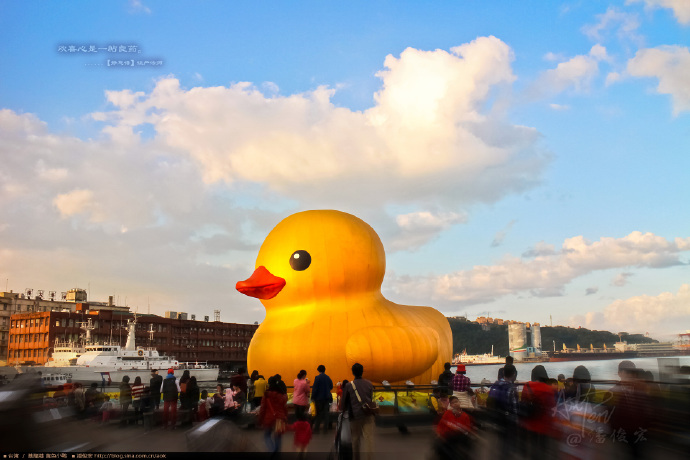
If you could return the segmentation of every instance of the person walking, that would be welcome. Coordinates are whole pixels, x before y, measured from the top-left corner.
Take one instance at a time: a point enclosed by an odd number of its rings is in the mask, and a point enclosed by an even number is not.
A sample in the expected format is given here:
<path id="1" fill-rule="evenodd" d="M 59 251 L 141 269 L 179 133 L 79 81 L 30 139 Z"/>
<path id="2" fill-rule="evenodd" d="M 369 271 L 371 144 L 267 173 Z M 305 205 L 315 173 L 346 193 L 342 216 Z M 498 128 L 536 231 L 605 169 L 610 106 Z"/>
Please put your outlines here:
<path id="1" fill-rule="evenodd" d="M 315 433 L 319 432 L 322 423 L 325 430 L 330 430 L 330 406 L 333 400 L 332 395 L 333 383 L 330 377 L 325 374 L 326 369 L 323 364 L 316 367 L 319 374 L 315 377 L 312 389 L 312 400 L 315 405 L 315 411 L 316 413 L 312 428 Z"/>
<path id="2" fill-rule="evenodd" d="M 312 437 L 312 431 L 310 423 L 307 419 L 307 414 L 305 413 L 297 415 L 296 422 L 288 426 L 289 431 L 294 431 L 294 446 L 297 453 L 297 459 L 305 459 L 308 447 Z"/>
<path id="3" fill-rule="evenodd" d="M 281 379 L 279 374 L 269 378 L 268 384 L 268 388 L 264 395 L 260 408 L 258 420 L 264 429 L 264 437 L 268 450 L 272 453 L 272 457 L 276 457 L 281 450 L 282 438 L 287 426 L 287 394 L 284 389 L 285 385 L 281 385 Z"/>
<path id="4" fill-rule="evenodd" d="M 121 418 L 120 425 L 122 426 L 126 425 L 129 421 L 129 416 L 128 411 L 129 407 L 132 403 L 132 398 L 131 387 L 129 383 L 130 379 L 128 375 L 124 375 L 119 386 L 119 400 L 121 408 Z"/>
<path id="5" fill-rule="evenodd" d="M 301 369 L 293 383 L 293 396 L 292 400 L 297 418 L 308 413 L 307 412 L 309 407 L 309 395 L 310 391 L 309 380 L 306 378 L 307 374 L 306 370 L 302 370 Z"/>
<path id="6" fill-rule="evenodd" d="M 155 410 L 159 410 L 161 397 L 161 393 L 160 389 L 162 385 L 163 378 L 158 373 L 158 369 L 151 369 L 151 377 L 149 385 L 150 389 L 150 396 Z"/>
<path id="7" fill-rule="evenodd" d="M 343 391 L 343 410 L 349 412 L 351 429 L 353 451 L 355 460 L 359 460 L 362 456 L 367 459 L 370 459 L 373 451 L 375 421 L 374 416 L 366 410 L 365 405 L 373 403 L 373 386 L 371 382 L 363 378 L 364 367 L 360 364 L 355 362 L 352 367 L 353 381 L 349 382 Z"/>
<path id="8" fill-rule="evenodd" d="M 174 429 L 177 421 L 177 412 L 178 396 L 180 391 L 180 387 L 178 382 L 174 375 L 174 369 L 169 369 L 165 379 L 163 379 L 160 392 L 163 396 L 164 405 L 163 414 L 163 428 L 168 429 L 169 427 Z"/>

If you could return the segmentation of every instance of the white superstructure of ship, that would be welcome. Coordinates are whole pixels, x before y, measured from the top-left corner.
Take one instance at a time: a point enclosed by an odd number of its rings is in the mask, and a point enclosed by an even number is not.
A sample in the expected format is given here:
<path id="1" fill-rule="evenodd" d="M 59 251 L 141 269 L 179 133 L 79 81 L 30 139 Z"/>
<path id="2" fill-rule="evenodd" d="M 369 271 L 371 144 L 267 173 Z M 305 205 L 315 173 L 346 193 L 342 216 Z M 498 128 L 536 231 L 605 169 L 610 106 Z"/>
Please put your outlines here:
<path id="1" fill-rule="evenodd" d="M 128 337 L 124 347 L 113 341 L 97 343 L 91 342 L 90 332 L 93 328 L 90 322 L 83 326 L 86 331 L 85 346 L 72 342 L 56 343 L 56 351 L 51 359 L 43 366 L 33 366 L 23 369 L 24 372 L 58 373 L 67 375 L 74 382 L 90 383 L 94 382 L 108 384 L 119 383 L 126 374 L 132 383 L 138 375 L 145 384 L 151 378 L 151 369 L 157 369 L 164 377 L 168 369 L 173 369 L 176 376 L 180 377 L 185 370 L 190 370 L 190 374 L 196 377 L 197 381 L 217 381 L 220 368 L 203 362 L 181 362 L 170 356 L 161 356 L 156 348 L 135 346 L 136 314 L 134 319 L 128 321 Z"/>

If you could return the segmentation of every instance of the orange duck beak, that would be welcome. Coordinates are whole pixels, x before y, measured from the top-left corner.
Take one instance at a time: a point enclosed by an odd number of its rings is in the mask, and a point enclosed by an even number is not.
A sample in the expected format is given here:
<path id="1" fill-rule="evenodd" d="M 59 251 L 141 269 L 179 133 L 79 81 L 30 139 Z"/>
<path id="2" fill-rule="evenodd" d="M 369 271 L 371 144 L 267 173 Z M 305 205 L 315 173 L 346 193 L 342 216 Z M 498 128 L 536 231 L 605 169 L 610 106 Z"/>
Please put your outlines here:
<path id="1" fill-rule="evenodd" d="M 243 294 L 260 299 L 267 300 L 273 298 L 283 289 L 286 284 L 285 279 L 273 275 L 263 266 L 259 266 L 247 280 L 236 282 L 236 289 Z"/>

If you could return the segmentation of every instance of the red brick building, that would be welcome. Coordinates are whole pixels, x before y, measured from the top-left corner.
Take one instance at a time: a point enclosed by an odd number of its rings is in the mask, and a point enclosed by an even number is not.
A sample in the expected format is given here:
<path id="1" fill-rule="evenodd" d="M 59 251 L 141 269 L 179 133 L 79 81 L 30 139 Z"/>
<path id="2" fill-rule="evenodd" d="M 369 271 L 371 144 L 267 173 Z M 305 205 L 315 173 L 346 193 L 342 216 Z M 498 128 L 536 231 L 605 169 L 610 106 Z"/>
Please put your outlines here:
<path id="1" fill-rule="evenodd" d="M 160 353 L 172 356 L 181 361 L 192 361 L 207 362 L 220 365 L 224 368 L 234 368 L 246 365 L 248 347 L 252 337 L 259 325 L 253 324 L 241 324 L 166 318 L 154 315 L 137 314 L 136 341 L 137 345 L 157 348 Z M 50 356 L 56 339 L 63 341 L 77 341 L 84 332 L 81 326 L 90 318 L 94 327 L 90 334 L 93 342 L 113 340 L 124 346 L 127 338 L 127 320 L 133 318 L 133 313 L 109 310 L 87 311 L 88 304 L 76 304 L 76 311 L 51 311 L 13 314 L 10 318 L 7 364 L 12 366 L 18 364 L 44 364 Z"/>

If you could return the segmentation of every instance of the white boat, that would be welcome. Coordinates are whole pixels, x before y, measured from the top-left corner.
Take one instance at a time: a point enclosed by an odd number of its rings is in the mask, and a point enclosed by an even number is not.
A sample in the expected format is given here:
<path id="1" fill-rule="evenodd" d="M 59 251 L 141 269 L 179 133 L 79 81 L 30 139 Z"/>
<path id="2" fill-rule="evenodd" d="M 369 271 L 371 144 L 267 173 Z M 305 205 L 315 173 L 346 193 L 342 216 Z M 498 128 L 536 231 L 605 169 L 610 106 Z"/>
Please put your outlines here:
<path id="1" fill-rule="evenodd" d="M 60 341 L 56 339 L 53 349 L 53 352 L 50 360 L 46 363 L 46 367 L 62 367 L 75 365 L 78 358 L 85 352 L 85 348 L 81 343 L 72 341 Z"/>
<path id="2" fill-rule="evenodd" d="M 44 387 L 55 387 L 66 384 L 71 377 L 69 374 L 55 373 L 49 373 L 47 374 L 42 374 L 41 377 Z"/>
<path id="3" fill-rule="evenodd" d="M 33 366 L 23 369 L 24 372 L 38 372 L 54 374 L 64 374 L 70 376 L 73 382 L 79 382 L 87 384 L 94 382 L 107 385 L 119 383 L 126 374 L 132 383 L 137 376 L 142 377 L 142 382 L 148 383 L 153 368 L 159 370 L 159 374 L 165 377 L 168 369 L 173 369 L 176 377 L 181 377 L 184 371 L 189 369 L 191 374 L 200 382 L 211 381 L 216 381 L 219 374 L 219 368 L 204 362 L 180 362 L 173 357 L 160 355 L 156 348 L 136 346 L 135 339 L 136 317 L 128 322 L 128 335 L 126 344 L 123 348 L 117 342 L 90 343 L 89 325 L 85 328 L 87 332 L 87 344 L 83 346 L 83 352 L 79 346 L 72 343 L 65 343 L 57 357 L 48 361 L 45 366 Z"/>
<path id="4" fill-rule="evenodd" d="M 505 364 L 505 358 L 498 356 L 493 356 L 493 345 L 492 347 L 492 352 L 483 354 L 469 355 L 464 351 L 460 354 L 456 354 L 453 360 L 452 364 L 455 365 L 461 364 L 468 365 L 501 364 Z"/>

